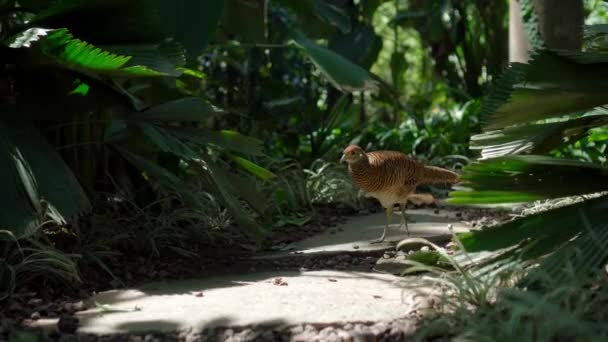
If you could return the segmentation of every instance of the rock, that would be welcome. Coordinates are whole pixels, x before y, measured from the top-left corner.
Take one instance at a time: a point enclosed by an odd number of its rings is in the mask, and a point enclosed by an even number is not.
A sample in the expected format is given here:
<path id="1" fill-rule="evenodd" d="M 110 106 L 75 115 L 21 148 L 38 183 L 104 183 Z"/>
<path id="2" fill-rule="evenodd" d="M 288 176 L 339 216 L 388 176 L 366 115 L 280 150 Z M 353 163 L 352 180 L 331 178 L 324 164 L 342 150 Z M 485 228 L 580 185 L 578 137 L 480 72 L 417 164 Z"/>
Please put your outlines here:
<path id="1" fill-rule="evenodd" d="M 66 314 L 62 314 L 59 319 L 57 326 L 60 332 L 72 334 L 75 333 L 78 327 L 79 321 L 79 319 L 73 316 Z"/>
<path id="2" fill-rule="evenodd" d="M 76 301 L 78 302 L 67 303 L 65 304 L 66 310 L 73 312 L 77 312 L 86 310 L 87 308 L 83 301 Z"/>

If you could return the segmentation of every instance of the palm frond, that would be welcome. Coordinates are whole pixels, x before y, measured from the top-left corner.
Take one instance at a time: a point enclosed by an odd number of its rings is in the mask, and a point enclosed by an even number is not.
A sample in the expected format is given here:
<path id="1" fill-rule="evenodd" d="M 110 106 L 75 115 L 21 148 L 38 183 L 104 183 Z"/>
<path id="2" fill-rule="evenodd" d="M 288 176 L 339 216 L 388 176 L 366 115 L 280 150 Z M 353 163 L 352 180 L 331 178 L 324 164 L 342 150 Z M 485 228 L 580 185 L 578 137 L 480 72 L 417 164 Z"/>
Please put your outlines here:
<path id="1" fill-rule="evenodd" d="M 572 143 L 584 137 L 591 129 L 608 125 L 608 114 L 598 114 L 596 115 L 589 115 L 574 119 L 556 122 L 523 125 L 519 126 L 507 127 L 501 130 L 489 131 L 471 137 L 470 148 L 474 150 L 481 150 L 482 159 L 486 159 L 518 154 L 524 153 L 539 154 L 546 153 L 566 143 Z"/>
<path id="2" fill-rule="evenodd" d="M 465 172 L 461 177 L 463 186 L 470 189 L 451 192 L 448 202 L 454 204 L 515 203 L 532 201 L 536 200 L 594 193 L 608 190 L 608 168 L 585 162 L 534 155 L 520 156 L 504 157 L 473 163 L 465 168 Z"/>
<path id="3" fill-rule="evenodd" d="M 592 109 L 606 103 L 604 94 L 608 89 L 608 55 L 600 57 L 582 52 L 571 52 L 542 50 L 535 54 L 529 64 L 514 63 L 497 81 L 484 104 L 481 115 L 486 124 L 484 130 L 494 130 L 517 124 L 530 123 L 540 120 Z"/>
<path id="4" fill-rule="evenodd" d="M 61 223 L 64 218 L 73 218 L 92 209 L 84 191 L 71 171 L 52 147 L 37 131 L 34 127 L 27 123 L 4 119 L 0 123 L 0 173 L 4 182 L 3 188 L 2 205 L 3 209 L 0 215 L 0 228 L 10 230 L 16 238 L 24 238 L 34 233 L 49 217 Z"/>

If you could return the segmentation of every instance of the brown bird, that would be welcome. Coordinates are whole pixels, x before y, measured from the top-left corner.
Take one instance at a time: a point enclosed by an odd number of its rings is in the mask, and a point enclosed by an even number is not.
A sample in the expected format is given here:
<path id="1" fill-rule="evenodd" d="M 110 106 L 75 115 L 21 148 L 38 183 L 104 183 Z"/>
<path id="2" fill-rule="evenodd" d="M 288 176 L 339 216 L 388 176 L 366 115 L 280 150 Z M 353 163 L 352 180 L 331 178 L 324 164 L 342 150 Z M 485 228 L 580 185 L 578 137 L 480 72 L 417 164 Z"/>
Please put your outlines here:
<path id="1" fill-rule="evenodd" d="M 416 188 L 419 184 L 446 183 L 454 184 L 458 182 L 459 177 L 457 173 L 437 167 L 425 165 L 402 153 L 393 151 L 375 151 L 366 153 L 360 146 L 351 145 L 344 149 L 340 162 L 348 162 L 348 169 L 353 181 L 357 187 L 368 193 L 372 197 L 376 198 L 386 210 L 387 220 L 381 237 L 371 243 L 378 243 L 384 241 L 391 219 L 394 205 L 399 204 L 401 211 L 401 226 L 404 225 L 409 237 L 409 232 L 405 210 L 408 200 L 415 202 L 423 202 L 434 201 L 431 195 L 414 194 Z"/>

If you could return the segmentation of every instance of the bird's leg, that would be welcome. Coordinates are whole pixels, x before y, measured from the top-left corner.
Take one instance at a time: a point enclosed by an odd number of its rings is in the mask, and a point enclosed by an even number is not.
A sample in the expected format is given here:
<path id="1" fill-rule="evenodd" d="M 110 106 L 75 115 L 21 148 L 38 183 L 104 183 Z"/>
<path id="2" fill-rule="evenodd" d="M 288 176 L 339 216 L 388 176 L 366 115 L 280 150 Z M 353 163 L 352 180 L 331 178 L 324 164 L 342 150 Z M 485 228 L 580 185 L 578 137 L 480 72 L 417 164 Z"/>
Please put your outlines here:
<path id="1" fill-rule="evenodd" d="M 410 236 L 409 231 L 407 219 L 406 215 L 406 211 L 407 203 L 402 203 L 400 204 L 401 216 L 401 220 L 400 229 L 401 227 L 401 226 L 405 226 L 405 229 L 407 233 L 408 237 Z"/>
<path id="2" fill-rule="evenodd" d="M 386 214 L 387 218 L 385 227 L 381 236 L 379 239 L 373 240 L 370 242 L 371 244 L 380 243 L 384 241 L 386 236 L 387 231 L 390 224 L 393 212 L 393 205 L 389 205 L 386 209 Z"/>

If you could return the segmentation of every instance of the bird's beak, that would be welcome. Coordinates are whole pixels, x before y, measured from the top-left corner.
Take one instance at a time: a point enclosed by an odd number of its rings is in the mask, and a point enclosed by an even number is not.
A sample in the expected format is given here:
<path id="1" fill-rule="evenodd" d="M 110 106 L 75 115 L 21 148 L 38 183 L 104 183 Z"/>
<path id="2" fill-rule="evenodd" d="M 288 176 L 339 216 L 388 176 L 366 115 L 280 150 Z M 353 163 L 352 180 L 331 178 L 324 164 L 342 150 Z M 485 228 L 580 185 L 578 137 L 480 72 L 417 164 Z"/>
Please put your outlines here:
<path id="1" fill-rule="evenodd" d="M 344 153 L 340 159 L 340 163 L 342 163 L 346 161 L 346 156 Z"/>

